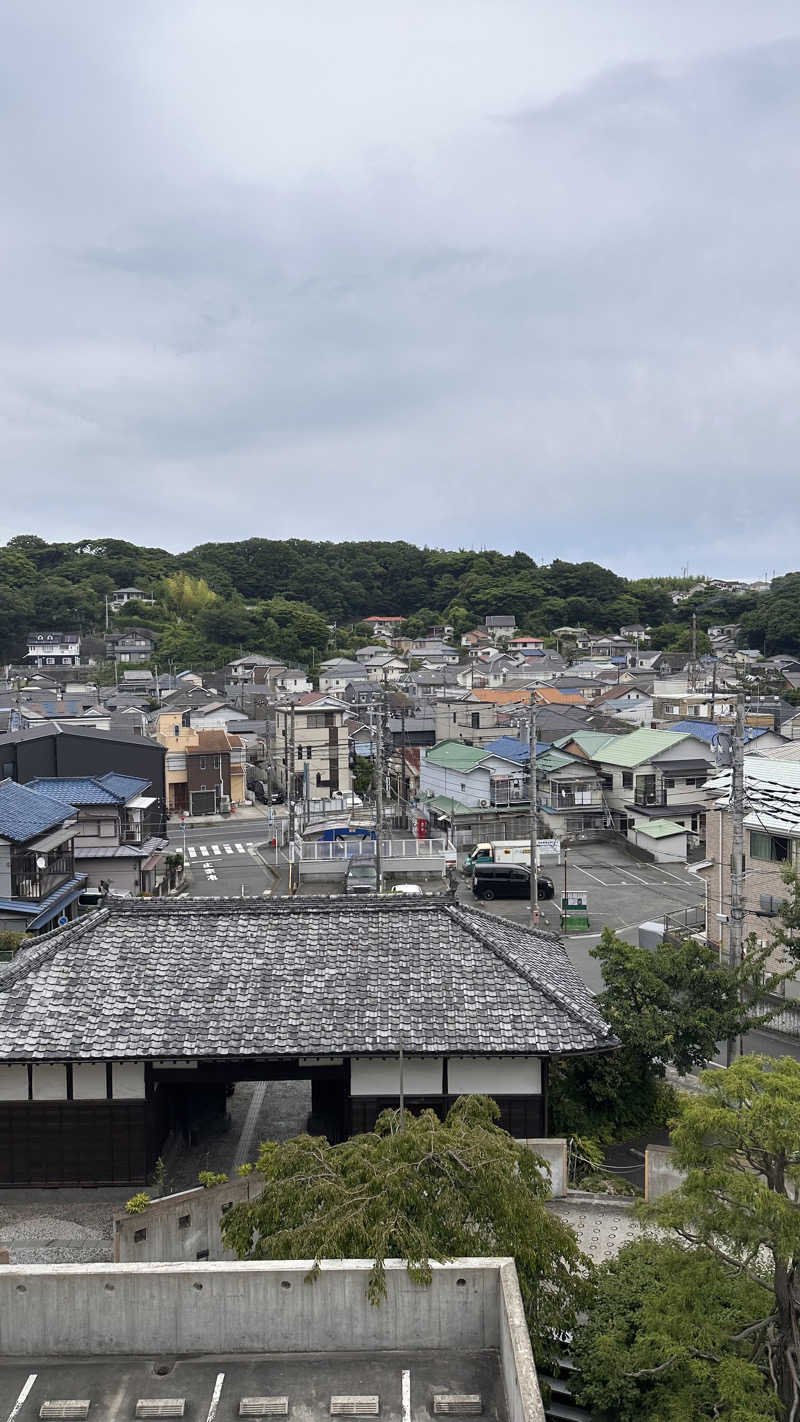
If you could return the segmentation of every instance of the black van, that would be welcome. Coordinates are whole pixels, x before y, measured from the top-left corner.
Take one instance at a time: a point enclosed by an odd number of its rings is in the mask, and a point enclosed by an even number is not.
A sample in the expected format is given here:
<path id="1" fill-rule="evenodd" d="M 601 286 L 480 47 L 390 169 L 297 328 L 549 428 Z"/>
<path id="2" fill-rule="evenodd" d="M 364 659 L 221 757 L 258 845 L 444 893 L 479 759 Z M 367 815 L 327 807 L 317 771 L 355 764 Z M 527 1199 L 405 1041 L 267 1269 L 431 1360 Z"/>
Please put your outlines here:
<path id="1" fill-rule="evenodd" d="M 472 893 L 477 898 L 487 900 L 499 898 L 530 898 L 530 869 L 526 866 L 506 864 L 476 863 L 473 870 Z M 537 882 L 537 900 L 553 899 L 555 892 L 553 881 L 548 876 L 539 875 Z"/>

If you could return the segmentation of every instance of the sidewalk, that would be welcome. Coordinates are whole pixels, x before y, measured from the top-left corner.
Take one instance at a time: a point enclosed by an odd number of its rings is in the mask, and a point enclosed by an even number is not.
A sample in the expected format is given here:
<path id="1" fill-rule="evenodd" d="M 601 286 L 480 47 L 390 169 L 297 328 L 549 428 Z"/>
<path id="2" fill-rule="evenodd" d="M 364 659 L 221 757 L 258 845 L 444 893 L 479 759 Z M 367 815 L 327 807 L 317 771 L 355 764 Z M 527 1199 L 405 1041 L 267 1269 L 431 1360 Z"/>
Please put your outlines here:
<path id="1" fill-rule="evenodd" d="M 218 824 L 234 825 L 241 821 L 256 821 L 262 823 L 266 830 L 269 826 L 269 807 L 254 804 L 238 806 L 226 815 L 220 814 L 200 816 L 185 815 L 185 821 L 178 812 L 173 812 L 168 821 L 168 832 L 174 830 L 179 833 L 184 823 L 187 829 L 201 828 Z"/>

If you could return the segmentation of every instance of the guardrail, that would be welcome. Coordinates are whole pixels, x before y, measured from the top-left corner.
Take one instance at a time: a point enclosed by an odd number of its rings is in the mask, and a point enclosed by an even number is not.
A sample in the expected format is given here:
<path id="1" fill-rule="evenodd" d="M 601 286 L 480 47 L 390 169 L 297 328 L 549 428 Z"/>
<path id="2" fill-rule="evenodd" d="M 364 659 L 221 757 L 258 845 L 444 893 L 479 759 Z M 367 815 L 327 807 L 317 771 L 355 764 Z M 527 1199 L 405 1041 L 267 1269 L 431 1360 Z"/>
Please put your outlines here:
<path id="1" fill-rule="evenodd" d="M 296 837 L 294 848 L 294 858 L 301 862 L 340 862 L 359 856 L 374 857 L 376 850 L 375 840 L 359 838 L 321 842 L 317 841 L 309 842 Z M 381 852 L 384 859 L 441 859 L 446 856 L 448 848 L 447 840 L 441 839 L 381 840 Z"/>

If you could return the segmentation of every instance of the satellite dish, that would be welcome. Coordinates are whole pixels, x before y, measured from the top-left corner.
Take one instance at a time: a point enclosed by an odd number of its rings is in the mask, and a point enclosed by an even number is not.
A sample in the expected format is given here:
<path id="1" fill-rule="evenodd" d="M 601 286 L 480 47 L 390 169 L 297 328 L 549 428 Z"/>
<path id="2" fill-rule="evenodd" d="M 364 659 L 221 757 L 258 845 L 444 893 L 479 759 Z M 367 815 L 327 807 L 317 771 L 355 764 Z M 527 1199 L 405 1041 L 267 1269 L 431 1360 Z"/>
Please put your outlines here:
<path id="1" fill-rule="evenodd" d="M 47 861 L 45 856 L 39 855 L 36 860 L 36 865 L 39 870 L 46 868 Z"/>

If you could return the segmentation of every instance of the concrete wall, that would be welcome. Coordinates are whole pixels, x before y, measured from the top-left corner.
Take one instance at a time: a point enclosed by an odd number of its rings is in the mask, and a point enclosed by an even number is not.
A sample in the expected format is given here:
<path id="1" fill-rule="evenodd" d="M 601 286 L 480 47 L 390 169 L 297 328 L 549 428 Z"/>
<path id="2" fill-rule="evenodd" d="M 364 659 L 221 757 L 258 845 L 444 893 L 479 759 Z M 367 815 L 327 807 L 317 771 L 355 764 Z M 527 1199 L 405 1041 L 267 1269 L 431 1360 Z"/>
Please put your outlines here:
<path id="1" fill-rule="evenodd" d="M 550 1168 L 550 1194 L 555 1197 L 562 1197 L 566 1195 L 568 1186 L 567 1161 L 567 1139 L 557 1138 L 518 1140 L 517 1144 L 527 1146 L 531 1151 L 545 1160 Z"/>
<path id="2" fill-rule="evenodd" d="M 645 1198 L 649 1203 L 677 1189 L 684 1179 L 684 1173 L 674 1166 L 672 1160 L 672 1151 L 669 1147 L 648 1145 L 645 1152 Z"/>
<path id="3" fill-rule="evenodd" d="M 370 1261 L 326 1261 L 316 1281 L 306 1282 L 311 1261 L 181 1264 L 32 1266 L 0 1269 L 0 1353 L 5 1356 L 120 1354 L 322 1352 L 353 1349 L 477 1349 L 500 1346 L 501 1291 L 498 1269 L 505 1260 L 461 1259 L 434 1268 L 431 1287 L 415 1286 L 401 1261 L 386 1261 L 387 1298 L 379 1308 L 369 1304 L 366 1290 Z"/>
<path id="4" fill-rule="evenodd" d="M 221 1227 L 222 1215 L 230 1205 L 256 1198 L 264 1187 L 261 1175 L 254 1174 L 206 1189 L 199 1187 L 155 1200 L 141 1214 L 120 1213 L 114 1217 L 114 1260 L 121 1263 L 182 1262 L 197 1261 L 198 1255 L 206 1251 L 210 1260 L 233 1260 L 234 1254 L 223 1246 Z"/>

